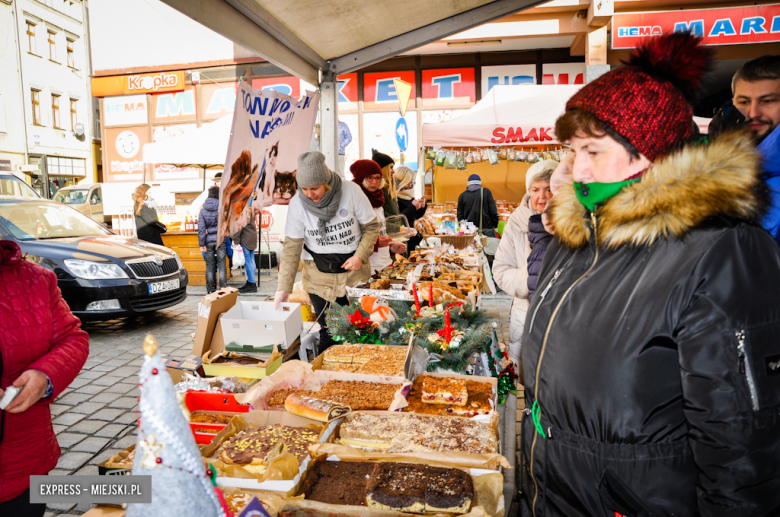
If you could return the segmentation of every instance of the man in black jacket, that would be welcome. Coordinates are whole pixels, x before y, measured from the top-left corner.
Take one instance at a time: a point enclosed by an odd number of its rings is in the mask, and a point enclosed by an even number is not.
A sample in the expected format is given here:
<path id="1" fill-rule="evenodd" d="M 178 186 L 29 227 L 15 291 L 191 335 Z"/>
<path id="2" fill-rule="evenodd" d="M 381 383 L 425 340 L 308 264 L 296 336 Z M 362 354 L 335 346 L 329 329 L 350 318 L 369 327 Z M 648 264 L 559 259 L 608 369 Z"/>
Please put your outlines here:
<path id="1" fill-rule="evenodd" d="M 482 234 L 489 237 L 496 237 L 495 229 L 497 228 L 499 220 L 496 204 L 490 190 L 486 188 L 482 188 L 481 178 L 478 174 L 473 174 L 468 177 L 467 189 L 459 196 L 457 208 L 457 217 L 459 221 L 464 220 L 469 221 L 479 228 L 480 224 L 480 210 L 482 215 Z"/>

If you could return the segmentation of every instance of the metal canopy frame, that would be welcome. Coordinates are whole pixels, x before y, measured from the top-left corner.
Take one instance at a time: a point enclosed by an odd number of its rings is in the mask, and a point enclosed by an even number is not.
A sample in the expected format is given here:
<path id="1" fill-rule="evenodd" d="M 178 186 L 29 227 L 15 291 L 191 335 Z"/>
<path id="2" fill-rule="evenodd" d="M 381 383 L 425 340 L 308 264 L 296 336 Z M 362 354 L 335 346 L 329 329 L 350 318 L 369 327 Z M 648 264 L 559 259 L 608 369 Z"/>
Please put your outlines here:
<path id="1" fill-rule="evenodd" d="M 339 75 L 351 72 L 427 44 L 517 12 L 542 4 L 548 0 L 498 0 L 430 24 L 327 61 L 254 0 L 161 0 L 166 4 L 237 44 L 257 54 L 287 71 L 312 84 L 320 84 L 320 72 Z"/>

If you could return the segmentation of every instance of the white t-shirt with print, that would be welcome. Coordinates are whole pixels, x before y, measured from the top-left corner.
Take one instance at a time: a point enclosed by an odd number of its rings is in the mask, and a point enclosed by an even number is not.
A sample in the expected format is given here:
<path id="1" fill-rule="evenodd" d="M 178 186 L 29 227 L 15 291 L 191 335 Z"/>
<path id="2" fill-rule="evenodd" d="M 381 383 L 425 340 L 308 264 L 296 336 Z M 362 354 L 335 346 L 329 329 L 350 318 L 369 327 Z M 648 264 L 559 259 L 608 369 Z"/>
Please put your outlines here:
<path id="1" fill-rule="evenodd" d="M 318 223 L 318 218 L 306 210 L 302 201 L 303 194 L 299 193 L 293 197 L 289 205 L 284 235 L 293 238 L 303 238 L 305 246 L 315 253 L 322 254 L 344 254 L 356 251 L 363 236 L 359 226 L 367 224 L 375 219 L 376 215 L 368 199 L 357 184 L 347 181 L 342 181 L 342 193 L 337 214 L 328 223 L 325 237 L 319 236 Z M 311 260 L 310 254 L 304 250 L 301 257 L 305 260 Z"/>

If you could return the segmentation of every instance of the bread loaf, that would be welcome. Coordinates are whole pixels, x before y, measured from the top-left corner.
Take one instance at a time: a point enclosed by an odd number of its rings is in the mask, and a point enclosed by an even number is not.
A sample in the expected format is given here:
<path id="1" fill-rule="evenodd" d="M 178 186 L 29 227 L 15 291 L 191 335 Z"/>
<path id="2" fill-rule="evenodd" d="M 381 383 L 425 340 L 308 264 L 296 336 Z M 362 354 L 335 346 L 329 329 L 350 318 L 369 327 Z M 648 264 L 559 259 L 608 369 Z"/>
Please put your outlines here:
<path id="1" fill-rule="evenodd" d="M 317 421 L 328 422 L 351 412 L 351 408 L 348 406 L 325 400 L 318 399 L 313 397 L 308 397 L 293 393 L 285 401 L 285 409 L 290 413 Z"/>

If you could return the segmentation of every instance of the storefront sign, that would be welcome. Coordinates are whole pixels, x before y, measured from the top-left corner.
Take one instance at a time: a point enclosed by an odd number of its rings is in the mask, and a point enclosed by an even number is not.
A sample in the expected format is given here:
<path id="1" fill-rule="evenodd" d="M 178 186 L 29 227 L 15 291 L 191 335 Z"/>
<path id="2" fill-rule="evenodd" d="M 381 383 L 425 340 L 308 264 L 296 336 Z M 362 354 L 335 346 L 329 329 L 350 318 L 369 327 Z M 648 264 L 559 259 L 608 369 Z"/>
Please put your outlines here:
<path id="1" fill-rule="evenodd" d="M 274 219 L 272 215 L 269 211 L 263 210 L 261 214 L 261 229 L 269 229 L 273 224 Z"/>
<path id="2" fill-rule="evenodd" d="M 543 84 L 548 85 L 579 85 L 584 84 L 585 63 L 560 63 L 558 64 L 543 64 Z"/>
<path id="3" fill-rule="evenodd" d="M 171 94 L 159 94 L 153 95 L 153 123 L 165 122 L 192 121 L 196 120 L 196 109 L 195 88 L 191 86 L 184 91 Z"/>
<path id="4" fill-rule="evenodd" d="M 726 45 L 780 41 L 780 4 L 693 10 L 682 10 L 659 12 L 625 13 L 616 13 L 612 19 L 612 49 L 626 49 L 635 48 L 642 39 L 649 36 L 658 36 L 675 32 L 688 31 L 703 38 L 704 45 Z"/>
<path id="5" fill-rule="evenodd" d="M 148 120 L 147 98 L 146 95 L 133 95 L 131 96 L 125 96 L 107 97 L 103 99 L 103 122 L 106 127 L 129 125 L 147 124 Z"/>
<path id="6" fill-rule="evenodd" d="M 228 82 L 226 83 L 215 83 L 203 84 L 201 87 L 201 105 L 203 109 L 203 120 L 215 120 L 233 112 L 235 107 L 236 93 L 238 82 Z"/>
<path id="7" fill-rule="evenodd" d="M 1 160 L 0 161 L 0 171 L 12 171 L 12 169 L 11 160 L 7 160 L 3 159 Z"/>
<path id="8" fill-rule="evenodd" d="M 142 160 L 142 147 L 149 142 L 148 127 L 135 127 L 106 129 L 106 141 L 104 142 L 108 164 L 107 173 L 110 181 L 126 181 L 142 179 L 145 166 Z"/>
<path id="9" fill-rule="evenodd" d="M 365 110 L 398 110 L 398 99 L 394 79 L 399 79 L 412 85 L 411 97 L 409 103 L 409 108 L 415 108 L 415 101 L 416 93 L 415 82 L 415 71 L 404 71 L 400 72 L 389 72 L 365 73 L 363 77 L 364 81 L 363 96 Z"/>
<path id="10" fill-rule="evenodd" d="M 481 79 L 482 97 L 486 96 L 491 88 L 496 85 L 507 85 L 536 84 L 536 65 L 506 65 L 504 66 L 488 66 L 482 67 L 481 71 L 482 81 Z"/>
<path id="11" fill-rule="evenodd" d="M 549 143 L 555 140 L 554 132 L 552 127 L 544 128 L 502 127 L 494 128 L 492 141 L 493 144 L 528 143 Z"/>
<path id="12" fill-rule="evenodd" d="M 96 77 L 91 80 L 92 95 L 96 97 L 103 97 L 121 95 L 171 92 L 185 90 L 185 80 L 184 71 L 174 71 L 149 74 L 140 74 L 125 76 Z"/>
<path id="13" fill-rule="evenodd" d="M 338 76 L 338 106 L 340 112 L 356 110 L 358 109 L 358 73 L 351 73 L 342 76 Z"/>
<path id="14" fill-rule="evenodd" d="M 422 70 L 422 101 L 423 107 L 437 107 L 457 105 L 473 105 L 476 99 L 475 80 L 475 72 L 473 68 Z"/>

